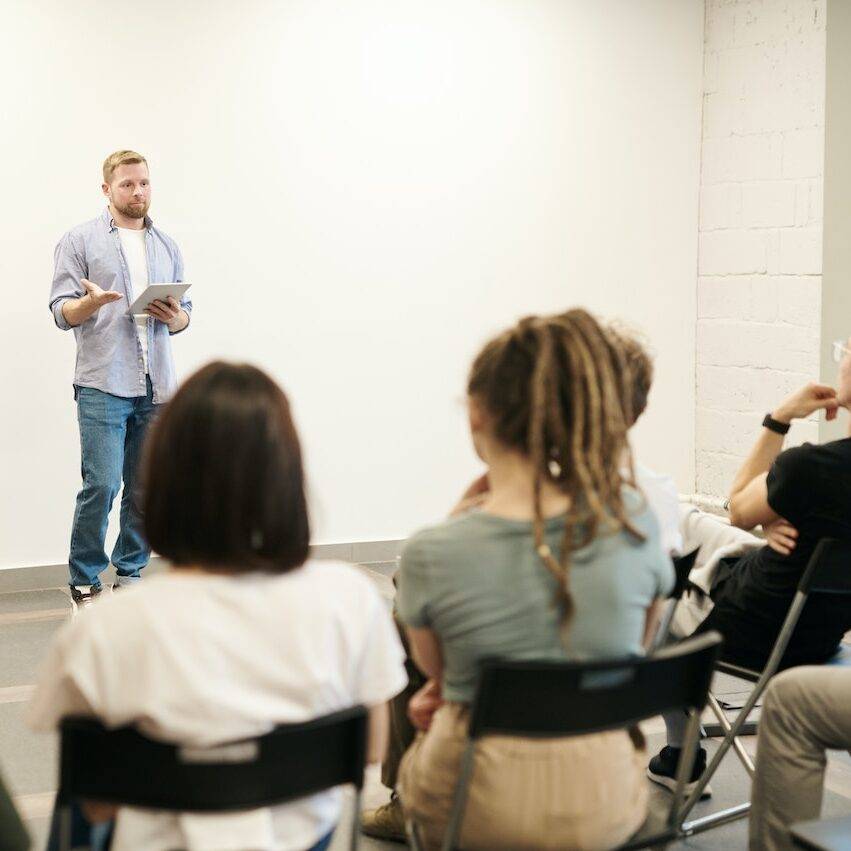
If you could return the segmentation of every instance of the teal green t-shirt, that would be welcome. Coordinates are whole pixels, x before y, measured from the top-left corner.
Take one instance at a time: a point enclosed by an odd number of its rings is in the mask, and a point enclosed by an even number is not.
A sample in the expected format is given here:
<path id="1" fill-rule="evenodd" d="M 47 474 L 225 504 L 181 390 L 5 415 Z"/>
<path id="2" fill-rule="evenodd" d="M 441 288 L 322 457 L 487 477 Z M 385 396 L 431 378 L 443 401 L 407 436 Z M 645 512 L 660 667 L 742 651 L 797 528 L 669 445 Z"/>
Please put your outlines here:
<path id="1" fill-rule="evenodd" d="M 674 585 L 672 562 L 662 549 L 656 519 L 642 498 L 633 491 L 625 489 L 624 496 L 632 523 L 646 538 L 641 542 L 625 530 L 599 535 L 590 545 L 572 553 L 569 581 L 575 609 L 566 647 L 559 635 L 560 612 L 555 605 L 556 582 L 536 553 L 531 522 L 510 520 L 476 511 L 419 531 L 409 539 L 402 553 L 396 605 L 400 620 L 411 626 L 432 628 L 440 639 L 444 660 L 443 698 L 468 704 L 473 697 L 479 661 L 489 657 L 517 660 L 588 660 L 641 654 L 646 609 L 656 597 L 665 596 Z M 554 553 L 559 553 L 564 529 L 564 516 L 546 520 L 546 538 Z"/>

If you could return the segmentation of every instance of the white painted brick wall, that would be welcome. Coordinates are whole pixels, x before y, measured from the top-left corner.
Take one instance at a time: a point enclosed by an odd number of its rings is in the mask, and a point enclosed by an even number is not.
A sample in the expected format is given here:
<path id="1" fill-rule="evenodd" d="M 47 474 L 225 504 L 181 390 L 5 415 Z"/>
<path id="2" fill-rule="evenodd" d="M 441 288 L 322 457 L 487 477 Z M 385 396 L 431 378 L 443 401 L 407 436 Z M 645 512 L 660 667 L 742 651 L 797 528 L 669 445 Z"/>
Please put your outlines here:
<path id="1" fill-rule="evenodd" d="M 704 98 L 698 274 L 696 492 L 709 497 L 724 496 L 758 429 L 762 415 L 792 390 L 818 375 L 822 254 L 823 157 L 825 108 L 825 0 L 706 0 Z M 817 421 L 797 423 L 790 434 L 790 443 L 817 439 Z"/>

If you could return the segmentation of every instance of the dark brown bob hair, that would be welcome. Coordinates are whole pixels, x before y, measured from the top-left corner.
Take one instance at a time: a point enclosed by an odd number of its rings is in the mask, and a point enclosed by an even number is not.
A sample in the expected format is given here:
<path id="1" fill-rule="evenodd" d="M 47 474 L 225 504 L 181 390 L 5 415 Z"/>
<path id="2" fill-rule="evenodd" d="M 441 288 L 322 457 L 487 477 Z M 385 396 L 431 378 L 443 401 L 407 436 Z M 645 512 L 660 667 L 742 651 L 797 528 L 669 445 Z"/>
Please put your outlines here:
<path id="1" fill-rule="evenodd" d="M 217 361 L 204 366 L 183 384 L 148 435 L 142 471 L 144 525 L 150 546 L 177 566 L 199 566 L 227 572 L 263 571 L 280 574 L 302 565 L 308 557 L 310 534 L 300 445 L 286 395 L 268 375 L 254 366 Z"/>

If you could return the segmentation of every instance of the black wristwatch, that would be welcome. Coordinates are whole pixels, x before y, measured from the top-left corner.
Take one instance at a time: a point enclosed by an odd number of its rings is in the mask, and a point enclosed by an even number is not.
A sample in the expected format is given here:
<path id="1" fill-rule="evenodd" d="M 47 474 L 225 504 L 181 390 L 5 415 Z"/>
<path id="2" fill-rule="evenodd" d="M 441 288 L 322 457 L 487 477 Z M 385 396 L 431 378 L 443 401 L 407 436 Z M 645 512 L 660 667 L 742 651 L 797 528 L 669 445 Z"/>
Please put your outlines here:
<path id="1" fill-rule="evenodd" d="M 784 435 L 788 433 L 791 423 L 784 423 L 774 419 L 769 412 L 765 417 L 762 423 L 762 426 L 780 435 Z"/>

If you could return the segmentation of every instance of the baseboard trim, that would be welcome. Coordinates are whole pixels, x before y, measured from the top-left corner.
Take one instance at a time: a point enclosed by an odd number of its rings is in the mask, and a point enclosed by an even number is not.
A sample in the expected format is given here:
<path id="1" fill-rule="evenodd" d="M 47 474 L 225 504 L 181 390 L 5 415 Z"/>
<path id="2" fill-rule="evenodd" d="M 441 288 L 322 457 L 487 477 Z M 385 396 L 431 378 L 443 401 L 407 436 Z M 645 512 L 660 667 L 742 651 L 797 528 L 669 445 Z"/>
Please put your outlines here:
<path id="1" fill-rule="evenodd" d="M 404 540 L 380 540 L 316 545 L 311 548 L 311 556 L 320 559 L 337 559 L 362 564 L 394 562 L 401 550 Z M 65 587 L 68 583 L 68 564 L 54 564 L 52 565 L 30 566 L 0 570 L 0 593 L 40 590 Z M 145 576 L 153 575 L 167 568 L 167 561 L 160 557 L 154 556 L 145 570 Z M 102 576 L 104 583 L 112 583 L 115 579 L 114 569 L 110 566 Z"/>

